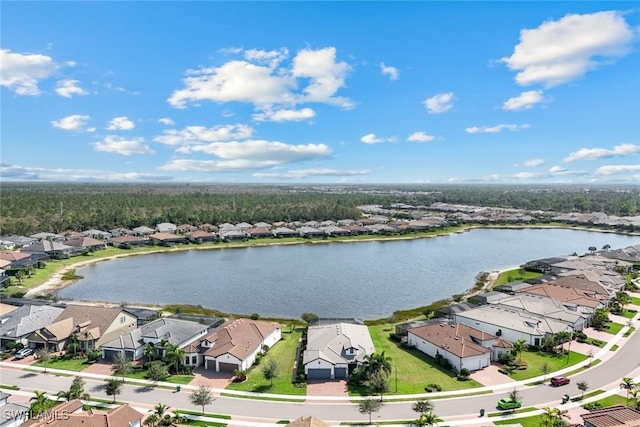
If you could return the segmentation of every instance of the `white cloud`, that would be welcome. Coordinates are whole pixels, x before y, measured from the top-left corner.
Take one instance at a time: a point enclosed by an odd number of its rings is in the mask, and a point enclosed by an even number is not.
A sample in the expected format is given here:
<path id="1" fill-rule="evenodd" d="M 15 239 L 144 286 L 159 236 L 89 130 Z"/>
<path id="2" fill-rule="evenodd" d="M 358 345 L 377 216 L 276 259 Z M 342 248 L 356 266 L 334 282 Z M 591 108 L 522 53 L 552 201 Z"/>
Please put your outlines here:
<path id="1" fill-rule="evenodd" d="M 93 143 L 97 151 L 109 152 L 116 153 L 127 156 L 135 154 L 153 154 L 156 152 L 144 143 L 144 138 L 124 138 L 112 135 L 107 135 L 103 141 Z"/>
<path id="2" fill-rule="evenodd" d="M 41 94 L 38 83 L 54 74 L 58 67 L 51 57 L 45 55 L 25 53 L 26 54 L 16 53 L 8 49 L 0 49 L 0 86 L 5 86 L 19 95 L 28 95 L 32 96 Z"/>
<path id="3" fill-rule="evenodd" d="M 272 65 L 283 59 L 287 49 L 275 51 L 250 50 L 245 56 L 253 61 L 245 60 L 232 60 L 218 67 L 202 68 L 198 70 L 186 70 L 187 77 L 183 80 L 184 88 L 174 91 L 167 101 L 176 108 L 185 108 L 188 103 L 196 103 L 205 100 L 221 103 L 234 101 L 249 103 L 261 108 L 269 107 L 280 104 L 294 105 L 306 102 L 324 103 L 346 108 L 353 108 L 353 102 L 346 98 L 334 96 L 339 89 L 345 86 L 344 80 L 351 68 L 346 62 L 336 62 L 336 50 L 332 46 L 318 50 L 306 49 L 299 51 L 293 59 L 290 68 Z M 303 82 L 308 84 L 299 91 L 297 86 Z M 271 60 L 267 66 L 262 63 L 267 59 Z"/>
<path id="4" fill-rule="evenodd" d="M 578 160 L 594 160 L 615 157 L 622 157 L 640 153 L 640 145 L 628 144 L 615 145 L 613 149 L 596 148 L 590 149 L 586 148 L 582 148 L 577 151 L 572 153 L 567 157 L 563 159 L 563 162 L 570 162 Z"/>
<path id="5" fill-rule="evenodd" d="M 453 107 L 452 102 L 454 95 L 453 91 L 448 93 L 441 93 L 425 99 L 424 103 L 426 106 L 429 114 L 436 114 L 443 113 L 450 110 Z"/>
<path id="6" fill-rule="evenodd" d="M 85 130 L 88 132 L 94 132 L 98 129 L 95 127 L 90 127 Z"/>
<path id="7" fill-rule="evenodd" d="M 370 174 L 372 170 L 345 170 L 337 169 L 319 168 L 317 169 L 307 169 L 293 170 L 283 173 L 254 173 L 252 176 L 259 178 L 272 179 L 304 179 L 311 176 L 330 176 L 343 177 L 356 176 Z"/>
<path id="8" fill-rule="evenodd" d="M 27 180 L 32 181 L 79 182 L 96 181 L 94 182 L 107 181 L 115 182 L 122 181 L 166 181 L 174 179 L 171 176 L 141 173 L 116 173 L 98 170 L 70 169 L 59 168 L 55 169 L 38 168 L 25 166 L 5 164 L 0 163 L 0 177 L 6 180 L 24 181 Z"/>
<path id="9" fill-rule="evenodd" d="M 226 55 L 237 54 L 243 52 L 244 49 L 241 47 L 231 47 L 227 48 L 223 48 L 218 50 L 218 52 L 219 52 Z"/>
<path id="10" fill-rule="evenodd" d="M 65 97 L 70 98 L 74 95 L 85 95 L 89 94 L 78 85 L 80 82 L 77 80 L 66 79 L 68 80 L 62 80 L 58 81 L 55 90 L 58 95 Z"/>
<path id="11" fill-rule="evenodd" d="M 523 164 L 523 166 L 529 167 L 533 167 L 540 166 L 545 164 L 545 160 L 540 158 L 535 158 L 525 161 Z"/>
<path id="12" fill-rule="evenodd" d="M 516 111 L 524 109 L 529 109 L 543 101 L 543 91 L 527 91 L 521 93 L 518 97 L 514 97 L 509 99 L 503 103 L 503 109 L 506 110 Z"/>
<path id="13" fill-rule="evenodd" d="M 388 75 L 391 81 L 392 80 L 393 81 L 398 80 L 399 76 L 399 70 L 395 67 L 391 66 L 387 66 L 382 62 L 380 65 L 381 71 L 383 75 Z"/>
<path id="14" fill-rule="evenodd" d="M 500 59 L 512 70 L 517 71 L 516 82 L 521 85 L 540 83 L 548 87 L 554 86 L 574 80 L 581 77 L 599 65 L 626 54 L 630 51 L 630 45 L 634 37 L 634 32 L 624 19 L 623 13 L 615 11 L 605 11 L 585 15 L 570 14 L 557 21 L 546 21 L 537 28 L 520 30 L 520 43 L 515 46 L 513 55 Z"/>
<path id="15" fill-rule="evenodd" d="M 249 126 L 241 124 L 235 124 L 231 125 L 220 125 L 209 128 L 202 126 L 188 126 L 181 130 L 173 129 L 163 131 L 163 135 L 154 138 L 154 141 L 169 145 L 195 145 L 212 142 L 218 142 L 250 138 L 253 134 L 253 129 Z"/>
<path id="16" fill-rule="evenodd" d="M 166 117 L 158 119 L 158 123 L 169 126 L 173 126 L 175 124 L 173 120 L 171 118 Z"/>
<path id="17" fill-rule="evenodd" d="M 54 127 L 66 130 L 80 130 L 87 122 L 91 117 L 88 115 L 81 115 L 78 114 L 65 117 L 59 120 L 54 120 L 50 122 Z"/>
<path id="18" fill-rule="evenodd" d="M 498 133 L 504 130 L 516 131 L 521 129 L 525 129 L 529 128 L 529 124 L 515 125 L 517 124 L 500 124 L 495 126 L 470 127 L 465 129 L 466 132 L 471 134 L 482 133 Z"/>
<path id="19" fill-rule="evenodd" d="M 326 144 L 291 145 L 276 141 L 248 140 L 241 142 L 236 141 L 226 142 L 217 142 L 209 144 L 188 147 L 182 152 L 198 152 L 216 156 L 220 160 L 175 159 L 161 167 L 161 169 L 186 171 L 187 170 L 215 172 L 240 171 L 254 169 L 263 169 L 285 164 L 325 158 L 332 154 L 332 150 Z"/>
<path id="20" fill-rule="evenodd" d="M 378 138 L 375 134 L 371 133 L 364 136 L 360 138 L 360 141 L 366 144 L 374 144 L 386 142 L 395 142 L 396 138 L 395 137 L 385 138 Z"/>
<path id="21" fill-rule="evenodd" d="M 435 136 L 429 135 L 424 132 L 413 132 L 407 139 L 407 141 L 416 142 L 430 142 L 434 140 L 435 140 Z"/>
<path id="22" fill-rule="evenodd" d="M 266 109 L 261 113 L 252 114 L 252 119 L 259 122 L 268 121 L 280 122 L 289 121 L 301 121 L 315 117 L 316 114 L 314 110 L 310 108 L 304 108 L 297 110 L 286 109 L 276 110 Z"/>
<path id="23" fill-rule="evenodd" d="M 596 171 L 596 175 L 609 175 L 623 173 L 627 172 L 640 171 L 640 164 L 636 165 L 612 165 L 599 167 Z"/>
<path id="24" fill-rule="evenodd" d="M 117 117 L 112 119 L 106 129 L 109 130 L 130 130 L 134 128 L 135 124 L 125 116 L 120 116 L 122 117 Z"/>
<path id="25" fill-rule="evenodd" d="M 270 68 L 274 68 L 281 62 L 288 57 L 289 53 L 288 48 L 281 48 L 281 49 L 269 51 L 255 49 L 251 49 L 244 51 L 244 55 L 247 60 L 253 62 L 268 64 Z"/>

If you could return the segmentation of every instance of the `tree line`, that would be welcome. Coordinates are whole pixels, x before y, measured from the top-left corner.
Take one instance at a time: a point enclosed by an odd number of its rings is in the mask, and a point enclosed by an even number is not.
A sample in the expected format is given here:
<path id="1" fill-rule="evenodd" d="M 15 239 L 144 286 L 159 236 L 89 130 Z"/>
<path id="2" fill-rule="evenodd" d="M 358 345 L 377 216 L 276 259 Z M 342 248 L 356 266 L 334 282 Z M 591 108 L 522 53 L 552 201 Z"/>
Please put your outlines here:
<path id="1" fill-rule="evenodd" d="M 386 185 L 371 186 L 229 185 L 151 184 L 64 184 L 42 183 L 2 183 L 0 209 L 0 233 L 4 235 L 15 234 L 27 235 L 42 231 L 59 232 L 70 230 L 133 228 L 143 225 L 151 226 L 162 222 L 198 224 L 231 222 L 335 220 L 360 217 L 361 213 L 357 206 L 369 204 L 388 206 L 395 203 L 427 206 L 435 202 L 566 212 L 604 212 L 610 215 L 631 216 L 640 214 L 640 188 L 631 186 L 603 187 L 552 186 L 540 187 L 531 186 L 427 185 L 418 186 Z"/>

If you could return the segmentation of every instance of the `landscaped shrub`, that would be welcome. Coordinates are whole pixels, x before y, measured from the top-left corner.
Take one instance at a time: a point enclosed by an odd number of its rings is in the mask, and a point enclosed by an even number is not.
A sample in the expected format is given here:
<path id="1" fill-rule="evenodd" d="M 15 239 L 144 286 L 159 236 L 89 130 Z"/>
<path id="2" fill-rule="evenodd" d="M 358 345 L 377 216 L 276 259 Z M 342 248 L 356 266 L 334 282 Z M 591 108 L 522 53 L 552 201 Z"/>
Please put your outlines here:
<path id="1" fill-rule="evenodd" d="M 583 408 L 589 410 L 594 410 L 599 409 L 603 406 L 598 402 L 593 402 L 591 403 L 590 403 L 583 405 Z"/>
<path id="2" fill-rule="evenodd" d="M 389 338 L 393 341 L 400 343 L 402 342 L 402 338 L 401 335 L 394 333 L 390 333 L 389 336 Z"/>
<path id="3" fill-rule="evenodd" d="M 96 348 L 92 349 L 87 352 L 87 358 L 89 362 L 95 362 L 101 358 L 102 354 L 102 352 L 98 349 L 94 349 Z"/>
<path id="4" fill-rule="evenodd" d="M 16 344 L 15 342 L 14 350 L 18 351 L 23 349 L 24 347 L 24 345 L 22 343 L 18 342 Z"/>
<path id="5" fill-rule="evenodd" d="M 442 391 L 442 389 L 440 385 L 433 383 L 431 383 L 426 385 L 425 387 L 425 391 L 430 393 L 431 392 L 436 392 Z"/>
<path id="6" fill-rule="evenodd" d="M 10 351 L 15 349 L 16 345 L 16 343 L 12 341 L 10 341 L 5 345 L 6 349 Z"/>
<path id="7" fill-rule="evenodd" d="M 245 381 L 247 378 L 246 372 L 237 369 L 233 371 L 233 382 L 237 382 L 236 383 Z"/>
<path id="8" fill-rule="evenodd" d="M 458 380 L 461 381 L 465 381 L 469 380 L 471 372 L 466 368 L 462 368 L 459 373 L 457 377 Z"/>

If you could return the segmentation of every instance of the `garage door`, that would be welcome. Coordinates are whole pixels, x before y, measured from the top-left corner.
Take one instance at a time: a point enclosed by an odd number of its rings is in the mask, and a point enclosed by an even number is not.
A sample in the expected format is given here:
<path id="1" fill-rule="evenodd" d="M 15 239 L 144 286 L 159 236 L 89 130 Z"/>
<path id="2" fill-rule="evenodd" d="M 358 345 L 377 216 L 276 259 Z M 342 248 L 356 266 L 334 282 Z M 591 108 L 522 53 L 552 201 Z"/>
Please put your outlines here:
<path id="1" fill-rule="evenodd" d="M 220 362 L 219 365 L 219 371 L 224 372 L 232 372 L 237 369 L 239 369 L 239 365 L 237 364 L 228 363 Z M 213 362 L 214 366 L 216 362 Z M 210 367 L 212 363 L 210 362 Z"/>
<path id="2" fill-rule="evenodd" d="M 105 348 L 104 353 L 106 361 L 107 360 L 111 360 L 118 354 L 120 354 L 120 351 L 110 350 L 106 350 Z"/>
<path id="3" fill-rule="evenodd" d="M 347 369 L 346 367 L 344 368 L 334 368 L 334 376 L 336 379 L 341 378 L 347 378 Z"/>
<path id="4" fill-rule="evenodd" d="M 331 369 L 309 369 L 307 375 L 308 379 L 330 379 L 331 377 Z"/>

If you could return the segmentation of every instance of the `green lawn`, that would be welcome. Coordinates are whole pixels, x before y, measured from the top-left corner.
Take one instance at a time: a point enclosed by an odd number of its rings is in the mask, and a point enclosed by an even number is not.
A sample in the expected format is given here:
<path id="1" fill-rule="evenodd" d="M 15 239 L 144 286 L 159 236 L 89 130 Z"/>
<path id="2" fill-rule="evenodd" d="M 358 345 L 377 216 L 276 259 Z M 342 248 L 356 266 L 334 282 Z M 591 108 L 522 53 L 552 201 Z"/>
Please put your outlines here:
<path id="1" fill-rule="evenodd" d="M 176 384 L 189 384 L 195 377 L 191 375 L 172 375 L 167 378 L 164 381 Z"/>
<path id="2" fill-rule="evenodd" d="M 635 331 L 635 327 L 630 327 L 624 335 L 624 337 L 628 337 Z"/>
<path id="3" fill-rule="evenodd" d="M 443 391 L 447 390 L 466 389 L 482 386 L 474 380 L 464 381 L 458 381 L 453 373 L 445 370 L 436 365 L 434 359 L 414 349 L 401 348 L 397 343 L 389 339 L 389 333 L 394 331 L 394 325 L 384 325 L 368 326 L 376 353 L 384 351 L 386 356 L 391 358 L 392 371 L 390 381 L 390 395 L 397 394 L 410 394 L 425 393 L 424 387 L 428 384 L 433 383 L 440 385 Z M 396 394 L 395 387 L 395 378 L 397 372 L 398 389 Z M 358 389 L 353 389 L 354 394 L 361 394 Z"/>
<path id="4" fill-rule="evenodd" d="M 291 381 L 298 342 L 302 334 L 302 329 L 297 329 L 292 333 L 282 333 L 283 339 L 271 348 L 267 356 L 263 357 L 261 365 L 253 366 L 247 373 L 247 380 L 241 383 L 232 383 L 227 386 L 227 389 L 265 393 L 300 395 L 306 395 L 306 388 L 302 388 L 294 387 Z M 269 381 L 265 380 L 262 373 L 262 364 L 269 358 L 275 360 L 279 366 L 279 375 L 273 381 L 272 387 Z"/>
<path id="5" fill-rule="evenodd" d="M 542 274 L 537 272 L 532 272 L 519 269 L 521 268 L 516 268 L 516 269 L 504 271 L 500 273 L 498 277 L 494 286 L 502 285 L 510 282 L 521 281 L 538 277 L 542 276 Z"/>
<path id="6" fill-rule="evenodd" d="M 607 407 L 617 405 L 627 405 L 627 401 L 626 397 L 622 396 L 615 394 L 617 395 L 612 395 L 597 401 L 603 407 Z"/>
<path id="7" fill-rule="evenodd" d="M 542 368 L 545 362 L 550 366 L 552 372 L 568 367 L 587 359 L 588 356 L 571 351 L 568 358 L 567 355 L 553 355 L 541 352 L 532 352 L 526 351 L 521 354 L 522 361 L 527 362 L 528 366 L 526 370 L 515 370 L 510 377 L 518 381 L 544 375 Z"/>
<path id="8" fill-rule="evenodd" d="M 631 303 L 634 305 L 640 306 L 640 298 L 638 297 L 631 297 L 632 301 Z"/>
<path id="9" fill-rule="evenodd" d="M 626 309 L 625 308 L 624 313 L 621 314 L 622 316 L 628 319 L 632 319 L 637 313 L 637 311 L 633 310 L 634 311 Z"/>
<path id="10" fill-rule="evenodd" d="M 542 418 L 541 414 L 536 416 L 527 417 L 493 421 L 493 424 L 498 425 L 508 425 L 519 424 L 523 427 L 540 427 Z"/>
<path id="11" fill-rule="evenodd" d="M 74 371 L 79 372 L 85 369 L 90 366 L 87 362 L 87 358 L 82 358 L 80 359 L 58 360 L 51 360 L 45 364 L 39 361 L 33 364 L 32 366 L 45 367 L 46 364 L 46 369 L 56 369 Z"/>
<path id="12" fill-rule="evenodd" d="M 615 335 L 625 326 L 619 323 L 611 322 L 607 324 L 607 328 L 602 331 L 610 334 Z"/>

